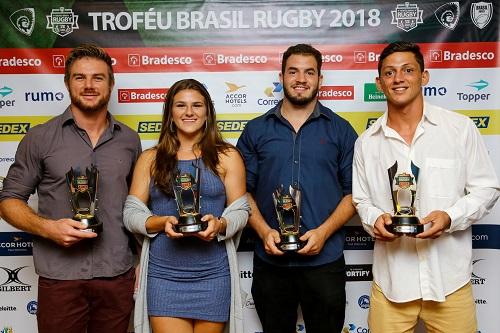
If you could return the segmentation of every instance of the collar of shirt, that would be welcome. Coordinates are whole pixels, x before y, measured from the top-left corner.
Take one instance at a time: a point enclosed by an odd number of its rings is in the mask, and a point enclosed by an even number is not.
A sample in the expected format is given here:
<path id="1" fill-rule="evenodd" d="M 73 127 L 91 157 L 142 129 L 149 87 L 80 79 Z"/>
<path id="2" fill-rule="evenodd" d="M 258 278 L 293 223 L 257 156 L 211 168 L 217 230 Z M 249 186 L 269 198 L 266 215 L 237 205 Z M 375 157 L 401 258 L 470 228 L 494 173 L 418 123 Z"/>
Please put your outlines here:
<path id="1" fill-rule="evenodd" d="M 265 114 L 266 119 L 268 119 L 271 117 L 275 117 L 281 120 L 282 121 L 286 122 L 286 120 L 281 113 L 282 103 L 282 99 L 275 107 Z M 322 110 L 320 103 L 317 102 L 312 113 L 308 119 L 305 121 L 312 119 L 317 118 L 321 116 L 325 117 L 329 120 L 331 120 L 331 116 Z"/>
<path id="2" fill-rule="evenodd" d="M 64 126 L 68 124 L 76 124 L 73 114 L 70 109 L 69 105 L 62 115 L 62 123 L 61 121 L 62 126 Z M 112 135 L 115 129 L 119 129 L 121 128 L 119 123 L 117 123 L 113 116 L 108 111 L 107 114 L 107 118 L 110 124 L 109 128 L 111 131 Z"/>

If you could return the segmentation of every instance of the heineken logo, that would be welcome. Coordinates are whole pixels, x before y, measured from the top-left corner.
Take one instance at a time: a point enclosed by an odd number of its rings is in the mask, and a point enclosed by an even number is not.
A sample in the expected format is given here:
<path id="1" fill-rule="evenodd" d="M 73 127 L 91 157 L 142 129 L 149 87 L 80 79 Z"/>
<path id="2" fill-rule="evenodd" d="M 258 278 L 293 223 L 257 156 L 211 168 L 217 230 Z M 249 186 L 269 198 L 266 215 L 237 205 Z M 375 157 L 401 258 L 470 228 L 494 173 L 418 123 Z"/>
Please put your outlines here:
<path id="1" fill-rule="evenodd" d="M 56 34 L 63 37 L 73 32 L 73 29 L 78 29 L 78 16 L 73 13 L 72 9 L 65 9 L 63 6 L 58 9 L 52 9 L 51 14 L 46 16 L 47 20 L 47 24 L 46 28 L 52 30 Z"/>

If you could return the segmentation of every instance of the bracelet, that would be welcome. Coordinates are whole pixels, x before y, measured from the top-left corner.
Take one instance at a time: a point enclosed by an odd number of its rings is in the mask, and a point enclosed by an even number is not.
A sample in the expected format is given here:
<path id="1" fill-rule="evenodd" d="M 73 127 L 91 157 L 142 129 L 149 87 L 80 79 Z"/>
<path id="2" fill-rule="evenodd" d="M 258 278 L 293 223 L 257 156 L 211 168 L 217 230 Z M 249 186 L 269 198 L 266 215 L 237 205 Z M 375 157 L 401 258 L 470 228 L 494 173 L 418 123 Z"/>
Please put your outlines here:
<path id="1" fill-rule="evenodd" d="M 221 231 L 224 225 L 224 221 L 222 217 L 223 216 L 221 216 L 217 217 L 217 218 L 220 224 L 219 227 L 219 231 L 217 232 L 217 236 L 222 233 L 221 232 Z M 224 233 L 225 235 L 225 232 Z"/>

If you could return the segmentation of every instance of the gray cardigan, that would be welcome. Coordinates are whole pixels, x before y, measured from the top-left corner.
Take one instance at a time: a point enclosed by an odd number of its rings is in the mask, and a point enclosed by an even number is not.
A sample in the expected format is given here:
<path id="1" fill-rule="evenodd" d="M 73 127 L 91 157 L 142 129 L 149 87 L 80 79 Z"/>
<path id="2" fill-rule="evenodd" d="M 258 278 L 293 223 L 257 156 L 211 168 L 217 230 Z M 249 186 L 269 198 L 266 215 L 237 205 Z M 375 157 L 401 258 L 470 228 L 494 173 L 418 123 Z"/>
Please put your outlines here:
<path id="1" fill-rule="evenodd" d="M 229 264 L 231 279 L 231 301 L 229 322 L 225 327 L 225 332 L 230 333 L 243 333 L 243 306 L 241 297 L 236 249 L 238 245 L 242 230 L 245 226 L 249 215 L 250 207 L 245 194 L 226 207 L 222 215 L 227 221 L 226 235 L 218 235 L 218 241 L 225 241 L 226 248 Z M 150 239 L 157 234 L 148 234 L 145 226 L 146 220 L 153 215 L 149 209 L 143 202 L 133 195 L 129 195 L 125 203 L 124 212 L 124 223 L 126 228 L 133 233 L 139 236 L 142 246 L 140 262 L 139 287 L 135 303 L 134 316 L 134 327 L 136 333 L 151 333 L 148 314 L 146 297 L 147 291 L 147 280 L 148 260 Z"/>

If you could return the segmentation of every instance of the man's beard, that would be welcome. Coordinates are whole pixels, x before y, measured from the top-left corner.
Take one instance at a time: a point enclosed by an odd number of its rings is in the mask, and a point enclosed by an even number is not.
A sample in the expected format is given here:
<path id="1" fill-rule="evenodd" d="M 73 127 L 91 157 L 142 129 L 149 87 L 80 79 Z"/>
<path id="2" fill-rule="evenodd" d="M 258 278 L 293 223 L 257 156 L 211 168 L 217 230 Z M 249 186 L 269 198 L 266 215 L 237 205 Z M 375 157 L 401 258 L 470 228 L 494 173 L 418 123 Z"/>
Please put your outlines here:
<path id="1" fill-rule="evenodd" d="M 303 106 L 308 104 L 316 98 L 319 88 L 319 86 L 315 86 L 317 87 L 311 91 L 313 92 L 308 96 L 296 97 L 298 96 L 292 96 L 289 91 L 287 87 L 284 87 L 284 95 L 289 102 L 294 105 L 299 106 Z"/>
<path id="2" fill-rule="evenodd" d="M 83 112 L 93 113 L 94 112 L 104 109 L 106 109 L 108 103 L 110 99 L 110 92 L 108 95 L 102 96 L 97 100 L 97 103 L 91 105 L 84 102 L 80 97 L 81 96 L 74 96 L 70 94 L 71 103 L 77 107 L 77 108 Z M 88 90 L 87 93 L 89 92 Z"/>

